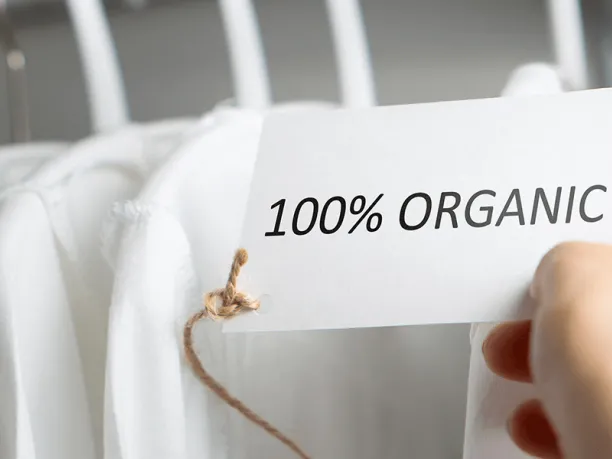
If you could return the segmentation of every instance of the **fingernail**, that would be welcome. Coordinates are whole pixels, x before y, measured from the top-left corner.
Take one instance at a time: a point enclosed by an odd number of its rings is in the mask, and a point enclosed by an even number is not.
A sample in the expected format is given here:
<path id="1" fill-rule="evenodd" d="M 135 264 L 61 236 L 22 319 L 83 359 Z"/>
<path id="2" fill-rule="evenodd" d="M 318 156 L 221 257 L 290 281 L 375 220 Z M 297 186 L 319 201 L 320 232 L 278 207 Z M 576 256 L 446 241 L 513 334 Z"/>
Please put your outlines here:
<path id="1" fill-rule="evenodd" d="M 485 353 L 488 346 L 490 345 L 492 338 L 495 334 L 495 333 L 502 324 L 501 323 L 497 323 L 492 325 L 482 343 L 482 349 L 481 349 L 483 354 Z"/>
<path id="2" fill-rule="evenodd" d="M 529 296 L 531 299 L 535 299 L 536 297 L 536 288 L 534 282 L 531 282 L 528 291 Z"/>
<path id="3" fill-rule="evenodd" d="M 488 336 L 483 340 L 481 350 L 482 354 L 484 354 L 487 346 L 490 335 L 486 335 Z"/>
<path id="4" fill-rule="evenodd" d="M 483 355 L 486 353 L 486 350 L 490 343 L 491 339 L 492 331 L 496 329 L 494 328 L 491 330 L 490 330 L 488 334 L 483 341 L 482 344 L 481 353 L 482 351 Z"/>

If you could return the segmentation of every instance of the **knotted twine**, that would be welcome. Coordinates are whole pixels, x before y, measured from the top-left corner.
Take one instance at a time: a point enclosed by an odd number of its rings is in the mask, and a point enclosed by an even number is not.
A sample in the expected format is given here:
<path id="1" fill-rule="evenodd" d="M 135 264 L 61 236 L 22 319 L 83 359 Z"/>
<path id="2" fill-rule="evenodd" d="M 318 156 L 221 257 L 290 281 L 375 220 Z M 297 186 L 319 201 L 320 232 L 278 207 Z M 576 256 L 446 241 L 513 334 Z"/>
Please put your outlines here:
<path id="1" fill-rule="evenodd" d="M 257 310 L 260 305 L 259 301 L 253 299 L 244 293 L 237 291 L 236 283 L 241 269 L 248 261 L 248 252 L 244 249 L 239 249 L 235 254 L 234 258 L 225 288 L 215 290 L 206 294 L 204 298 L 204 308 L 189 318 L 185 325 L 183 338 L 186 357 L 192 369 L 201 382 L 206 386 L 229 406 L 237 411 L 250 421 L 261 428 L 284 444 L 298 455 L 301 459 L 310 459 L 308 455 L 301 450 L 299 446 L 267 421 L 253 411 L 236 397 L 232 396 L 226 388 L 205 370 L 193 347 L 193 328 L 196 323 L 205 318 L 209 318 L 217 321 L 225 320 L 244 312 Z"/>

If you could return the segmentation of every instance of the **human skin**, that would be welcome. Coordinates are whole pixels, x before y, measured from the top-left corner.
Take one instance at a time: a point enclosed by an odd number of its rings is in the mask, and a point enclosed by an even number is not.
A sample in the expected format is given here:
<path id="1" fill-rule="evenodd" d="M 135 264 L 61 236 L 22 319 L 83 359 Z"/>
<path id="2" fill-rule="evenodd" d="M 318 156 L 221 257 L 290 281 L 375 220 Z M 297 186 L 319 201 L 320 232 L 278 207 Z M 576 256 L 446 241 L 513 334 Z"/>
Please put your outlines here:
<path id="1" fill-rule="evenodd" d="M 535 386 L 537 399 L 529 400 L 519 405 L 507 421 L 509 434 L 518 447 L 534 456 L 547 459 L 595 459 L 612 458 L 612 246 L 592 243 L 571 242 L 559 245 L 544 256 L 535 273 L 530 290 L 529 300 L 534 308 L 533 320 L 500 324 L 492 330 L 483 345 L 483 353 L 488 366 L 494 373 L 506 379 L 531 383 Z"/>

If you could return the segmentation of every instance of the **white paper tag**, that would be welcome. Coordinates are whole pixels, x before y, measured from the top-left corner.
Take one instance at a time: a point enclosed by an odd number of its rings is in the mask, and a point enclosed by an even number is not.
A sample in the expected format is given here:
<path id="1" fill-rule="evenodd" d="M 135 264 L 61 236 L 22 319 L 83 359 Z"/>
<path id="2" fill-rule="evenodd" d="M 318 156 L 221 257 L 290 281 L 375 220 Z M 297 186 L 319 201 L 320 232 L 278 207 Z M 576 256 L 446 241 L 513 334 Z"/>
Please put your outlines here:
<path id="1" fill-rule="evenodd" d="M 497 321 L 522 317 L 520 303 L 541 256 L 558 242 L 569 240 L 612 242 L 612 116 L 612 89 L 559 95 L 496 99 L 270 116 L 265 124 L 240 245 L 248 250 L 251 258 L 239 280 L 239 288 L 262 299 L 261 312 L 236 318 L 225 325 L 225 331 L 269 331 L 388 326 L 413 324 Z"/>

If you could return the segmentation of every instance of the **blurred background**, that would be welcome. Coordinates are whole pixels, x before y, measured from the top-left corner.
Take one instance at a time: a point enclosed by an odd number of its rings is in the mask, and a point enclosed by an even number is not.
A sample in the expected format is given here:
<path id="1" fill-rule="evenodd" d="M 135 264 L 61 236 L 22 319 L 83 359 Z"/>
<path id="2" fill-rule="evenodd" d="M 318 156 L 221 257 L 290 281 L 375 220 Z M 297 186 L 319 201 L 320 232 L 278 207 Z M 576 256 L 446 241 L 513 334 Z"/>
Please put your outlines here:
<path id="1" fill-rule="evenodd" d="M 361 0 L 372 56 L 379 100 L 382 105 L 497 96 L 502 88 L 510 71 L 516 66 L 529 60 L 552 60 L 552 54 L 545 0 Z M 215 0 L 106 0 L 110 24 L 122 67 L 132 119 L 139 121 L 200 114 L 218 101 L 232 96 L 231 78 L 223 26 Z M 32 139 L 76 139 L 90 133 L 85 86 L 75 39 L 63 0 L 0 0 L 8 10 L 27 60 Z M 323 0 L 256 0 L 272 81 L 273 95 L 276 101 L 301 98 L 335 100 L 339 97 L 328 21 Z M 606 0 L 583 1 L 583 13 L 589 45 L 589 57 L 594 85 L 606 85 L 606 31 L 611 1 Z M 1 102 L 7 100 L 6 72 L 0 71 L 0 144 L 9 141 L 8 111 Z"/>

